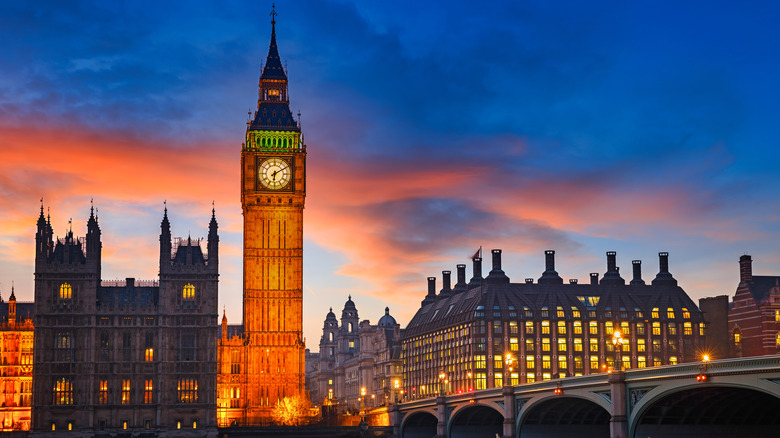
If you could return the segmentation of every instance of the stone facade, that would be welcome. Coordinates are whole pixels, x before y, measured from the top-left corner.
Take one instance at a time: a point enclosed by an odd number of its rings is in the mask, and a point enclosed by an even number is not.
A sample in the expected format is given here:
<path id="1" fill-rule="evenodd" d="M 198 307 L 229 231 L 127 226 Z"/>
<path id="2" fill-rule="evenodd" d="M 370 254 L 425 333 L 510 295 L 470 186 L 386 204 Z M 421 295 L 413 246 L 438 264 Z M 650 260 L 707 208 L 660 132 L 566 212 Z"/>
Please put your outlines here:
<path id="1" fill-rule="evenodd" d="M 82 437 L 100 433 L 148 433 L 159 436 L 207 436 L 216 434 L 216 416 L 218 256 L 217 223 L 213 211 L 208 230 L 207 253 L 202 250 L 200 240 L 172 239 L 166 208 L 161 225 L 159 280 L 139 281 L 132 278 L 118 282 L 101 280 L 101 230 L 93 210 L 89 215 L 86 238 L 76 238 L 69 229 L 63 239 L 54 239 L 50 220 L 44 217 L 42 206 L 36 235 L 35 282 L 35 317 L 32 433 L 37 436 L 57 435 L 68 432 Z"/>
<path id="2" fill-rule="evenodd" d="M 599 281 L 597 272 L 590 274 L 591 284 L 581 284 L 571 279 L 566 285 L 555 270 L 554 251 L 546 251 L 546 269 L 538 280 L 527 279 L 522 283 L 512 283 L 501 267 L 501 250 L 492 250 L 492 269 L 486 278 L 482 278 L 482 258 L 475 255 L 473 278 L 466 284 L 465 265 L 457 265 L 457 283 L 450 287 L 450 271 L 444 271 L 444 287 L 436 294 L 436 277 L 428 278 L 428 293 L 418 311 L 403 333 L 404 395 L 409 398 L 432 397 L 442 392 L 452 393 L 483 389 L 602 372 L 615 368 L 641 368 L 701 360 L 701 350 L 704 346 L 704 317 L 695 304 L 679 286 L 668 269 L 668 253 L 659 253 L 660 270 L 649 286 L 641 277 L 641 261 L 633 261 L 633 278 L 628 285 L 620 275 L 614 252 L 607 252 L 607 271 Z M 621 333 L 622 344 L 616 349 L 612 341 L 616 330 Z"/>
<path id="3" fill-rule="evenodd" d="M 396 380 L 400 381 L 401 376 L 400 341 L 402 331 L 387 309 L 377 324 L 373 325 L 367 320 L 359 321 L 358 312 L 350 296 L 342 311 L 340 324 L 332 310 L 326 315 L 323 327 L 323 333 L 319 346 L 319 353 L 311 353 L 312 364 L 307 364 L 307 379 L 313 404 L 320 406 L 337 405 L 339 411 L 358 411 L 364 406 L 368 409 L 387 405 L 393 401 L 393 388 Z M 365 397 L 361 394 L 365 387 Z"/>
<path id="4" fill-rule="evenodd" d="M 739 258 L 740 274 L 740 281 L 738 285 L 728 312 L 728 330 L 730 338 L 731 357 L 743 357 L 773 354 L 778 354 L 780 350 L 780 276 L 757 276 L 752 274 L 752 259 L 750 255 L 744 255 Z"/>
<path id="5" fill-rule="evenodd" d="M 31 421 L 33 348 L 34 324 L 33 326 L 34 305 L 30 302 L 17 302 L 13 288 L 9 299 L 6 303 L 0 297 L 0 314 L 2 318 L 0 325 L 0 356 L 1 360 L 0 369 L 0 431 L 6 432 L 10 431 L 29 430 Z"/>

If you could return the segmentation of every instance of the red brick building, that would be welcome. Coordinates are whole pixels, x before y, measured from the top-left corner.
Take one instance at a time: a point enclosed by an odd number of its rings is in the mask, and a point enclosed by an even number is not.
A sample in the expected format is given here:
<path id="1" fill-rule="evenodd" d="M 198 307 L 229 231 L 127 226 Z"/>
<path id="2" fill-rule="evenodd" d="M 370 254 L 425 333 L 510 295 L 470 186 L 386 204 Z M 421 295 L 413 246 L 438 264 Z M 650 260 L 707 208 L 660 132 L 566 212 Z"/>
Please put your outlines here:
<path id="1" fill-rule="evenodd" d="M 740 270 L 740 281 L 728 313 L 728 322 L 731 345 L 731 355 L 735 357 L 742 357 L 775 354 L 780 351 L 780 276 L 753 276 L 752 271 L 752 259 L 750 255 L 742 255 L 739 260 Z"/>

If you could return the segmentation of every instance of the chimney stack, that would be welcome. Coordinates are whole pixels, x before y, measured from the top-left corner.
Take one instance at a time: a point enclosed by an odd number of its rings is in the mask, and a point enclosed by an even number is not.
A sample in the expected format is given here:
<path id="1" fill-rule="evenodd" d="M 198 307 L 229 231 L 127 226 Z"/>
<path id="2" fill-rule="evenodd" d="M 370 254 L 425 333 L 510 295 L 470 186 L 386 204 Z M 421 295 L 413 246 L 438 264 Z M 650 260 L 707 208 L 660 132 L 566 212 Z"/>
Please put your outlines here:
<path id="1" fill-rule="evenodd" d="M 744 255 L 739 258 L 740 272 L 740 282 L 747 282 L 749 283 L 753 281 L 752 270 L 752 259 L 750 255 Z"/>
<path id="2" fill-rule="evenodd" d="M 451 285 L 451 271 L 447 270 L 442 271 L 443 279 L 443 288 L 440 290 L 439 295 L 441 297 L 446 297 L 450 296 L 452 292 Z"/>
<path id="3" fill-rule="evenodd" d="M 558 274 L 555 270 L 555 250 L 545 250 L 545 263 L 546 269 L 539 280 L 539 284 L 562 284 L 563 280 Z"/>
<path id="4" fill-rule="evenodd" d="M 633 270 L 633 278 L 630 284 L 633 285 L 643 285 L 646 283 L 642 280 L 641 275 L 641 260 L 632 260 Z"/>
<path id="5" fill-rule="evenodd" d="M 476 287 L 481 285 L 483 281 L 482 274 L 482 257 L 475 257 L 472 259 L 473 263 L 473 276 L 468 284 L 468 288 Z"/>
<path id="6" fill-rule="evenodd" d="M 467 290 L 466 277 L 466 264 L 459 264 L 456 266 L 457 270 L 457 282 L 453 289 L 453 293 L 462 292 Z"/>
<path id="7" fill-rule="evenodd" d="M 593 285 L 598 285 L 599 281 L 599 274 L 597 273 L 590 273 L 590 284 Z"/>
<path id="8" fill-rule="evenodd" d="M 616 251 L 606 251 L 607 259 L 607 271 L 604 275 L 599 284 L 606 284 L 625 285 L 625 281 L 620 275 L 619 270 L 616 263 Z"/>
<path id="9" fill-rule="evenodd" d="M 533 278 L 526 278 L 525 281 L 526 284 L 533 284 Z"/>
<path id="10" fill-rule="evenodd" d="M 422 302 L 423 307 L 424 306 L 435 301 L 436 297 L 436 277 L 428 277 L 428 292 L 426 296 Z"/>
<path id="11" fill-rule="evenodd" d="M 671 286 L 676 286 L 677 282 L 669 271 L 668 252 L 659 252 L 659 271 L 655 278 L 652 282 L 653 285 L 667 284 Z"/>
<path id="12" fill-rule="evenodd" d="M 508 277 L 502 269 L 501 257 L 502 249 L 494 249 L 491 251 L 492 255 L 492 269 L 485 281 L 492 283 L 509 283 L 510 281 Z"/>

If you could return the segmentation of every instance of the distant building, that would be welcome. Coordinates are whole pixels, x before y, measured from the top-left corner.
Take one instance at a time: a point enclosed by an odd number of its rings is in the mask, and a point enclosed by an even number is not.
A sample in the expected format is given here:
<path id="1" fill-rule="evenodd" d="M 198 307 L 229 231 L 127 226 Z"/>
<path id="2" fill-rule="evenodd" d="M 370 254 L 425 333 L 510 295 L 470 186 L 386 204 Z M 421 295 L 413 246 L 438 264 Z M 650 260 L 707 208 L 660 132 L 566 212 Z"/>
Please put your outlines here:
<path id="1" fill-rule="evenodd" d="M 55 239 L 50 220 L 44 217 L 42 206 L 37 226 L 35 260 L 35 316 L 32 435 L 39 436 L 74 434 L 85 437 L 100 434 L 149 434 L 153 436 L 216 436 L 218 248 L 217 223 L 213 211 L 208 229 L 207 252 L 202 250 L 199 239 L 172 239 L 166 208 L 161 225 L 159 263 L 159 279 L 148 281 L 103 281 L 101 277 L 101 231 L 93 209 L 88 219 L 86 237 L 77 239 L 69 229 L 63 238 Z"/>
<path id="2" fill-rule="evenodd" d="M 492 250 L 492 271 L 483 279 L 481 257 L 473 258 L 473 278 L 466 284 L 465 265 L 457 265 L 457 283 L 451 288 L 450 271 L 444 271 L 444 287 L 436 294 L 436 277 L 428 278 L 428 292 L 420 308 L 405 330 L 402 338 L 403 384 L 408 397 L 429 397 L 442 392 L 457 392 L 481 389 L 602 372 L 615 367 L 616 355 L 622 368 L 640 368 L 700 360 L 701 349 L 704 345 L 704 316 L 668 271 L 668 253 L 659 253 L 660 269 L 650 285 L 641 278 L 641 261 L 633 260 L 633 279 L 627 284 L 619 273 L 615 252 L 607 252 L 607 271 L 600 280 L 597 273 L 590 274 L 590 284 L 579 284 L 576 279 L 565 283 L 555 270 L 554 251 L 546 251 L 546 269 L 538 280 L 528 279 L 521 283 L 512 283 L 501 267 L 501 250 Z M 618 352 L 611 340 L 618 329 L 624 342 Z"/>
<path id="3" fill-rule="evenodd" d="M 6 303 L 0 297 L 0 315 L 2 319 L 0 326 L 0 355 L 2 362 L 0 366 L 0 431 L 29 430 L 31 421 L 33 346 L 33 325 L 34 305 L 30 302 L 17 302 L 13 287 L 9 299 Z"/>
<path id="4" fill-rule="evenodd" d="M 736 357 L 741 357 L 776 354 L 780 351 L 780 276 L 753 276 L 752 271 L 752 259 L 750 255 L 744 255 L 739 258 L 740 274 L 740 280 L 728 312 L 728 327 L 731 344 L 731 356 Z"/>
<path id="5" fill-rule="evenodd" d="M 721 296 L 701 298 L 699 301 L 699 308 L 704 314 L 706 325 L 705 330 L 706 346 L 703 350 L 713 359 L 733 357 L 731 349 L 731 343 L 728 325 L 729 303 L 729 298 L 726 294 Z"/>
<path id="6" fill-rule="evenodd" d="M 359 321 L 358 312 L 350 296 L 343 309 L 340 323 L 330 308 L 323 325 L 323 333 L 319 346 L 319 354 L 311 353 L 312 364 L 307 363 L 307 381 L 309 382 L 310 398 L 315 405 L 337 405 L 340 411 L 355 411 L 361 409 L 363 401 L 368 409 L 386 405 L 392 401 L 394 381 L 401 379 L 400 338 L 402 333 L 400 326 L 390 314 L 388 308 L 375 326 L 367 320 Z M 360 392 L 365 388 L 365 396 Z"/>

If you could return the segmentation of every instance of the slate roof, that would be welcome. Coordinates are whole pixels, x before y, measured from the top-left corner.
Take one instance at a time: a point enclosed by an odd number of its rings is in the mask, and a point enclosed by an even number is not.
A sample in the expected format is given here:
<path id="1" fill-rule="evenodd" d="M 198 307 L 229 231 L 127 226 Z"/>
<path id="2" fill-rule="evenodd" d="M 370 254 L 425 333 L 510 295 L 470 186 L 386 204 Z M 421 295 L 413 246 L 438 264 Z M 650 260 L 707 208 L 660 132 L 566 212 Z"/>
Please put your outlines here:
<path id="1" fill-rule="evenodd" d="M 596 310 L 599 320 L 632 321 L 637 319 L 635 309 L 642 310 L 642 320 L 649 319 L 652 308 L 659 307 L 660 315 L 665 320 L 667 307 L 673 307 L 679 316 L 682 308 L 690 310 L 692 322 L 702 322 L 704 317 L 697 306 L 676 282 L 654 285 L 586 284 L 490 283 L 486 281 L 481 285 L 460 293 L 455 293 L 448 297 L 438 297 L 434 302 L 419 309 L 405 330 L 405 338 L 439 329 L 477 320 L 492 319 L 494 310 L 500 312 L 502 320 L 525 320 L 524 306 L 534 312 L 534 319 L 540 319 L 541 307 L 548 307 L 549 319 L 556 320 L 556 306 L 562 306 L 569 318 L 573 306 L 581 311 L 583 318 L 587 320 L 588 311 Z M 598 304 L 590 308 L 577 297 L 599 297 Z M 510 306 L 514 306 L 517 316 L 509 318 Z M 604 316 L 608 309 L 613 313 L 611 319 Z M 477 310 L 484 312 L 484 317 L 475 317 Z M 623 318 L 620 312 L 627 312 Z"/>
<path id="2" fill-rule="evenodd" d="M 16 321 L 22 321 L 26 319 L 33 319 L 35 312 L 34 302 L 21 302 L 17 301 L 16 306 Z M 2 301 L 0 304 L 0 317 L 4 320 L 8 319 L 9 313 L 9 305 L 7 301 Z"/>
<path id="3" fill-rule="evenodd" d="M 752 281 L 748 285 L 749 290 L 756 303 L 761 303 L 769 299 L 772 290 L 776 288 L 775 293 L 780 294 L 780 276 L 752 276 Z"/>
<path id="4" fill-rule="evenodd" d="M 244 333 L 244 329 L 243 325 L 227 325 L 227 338 L 229 339 L 235 336 L 242 337 Z M 222 335 L 222 328 L 220 325 L 218 332 L 219 337 L 223 336 Z"/>
<path id="5" fill-rule="evenodd" d="M 301 131 L 291 112 L 287 103 L 283 102 L 268 102 L 266 101 L 261 103 L 254 120 L 249 127 L 251 131 L 263 130 L 286 131 Z"/>

